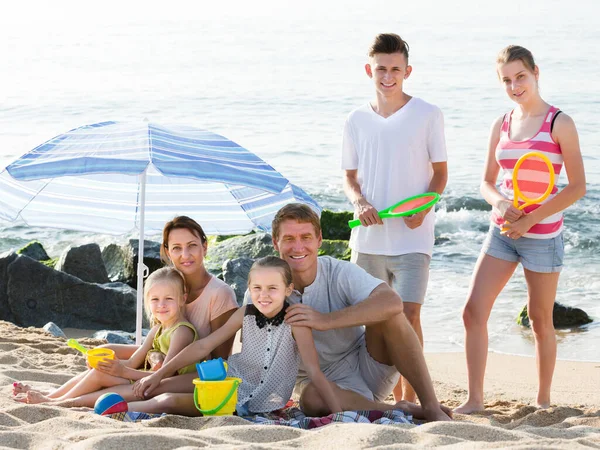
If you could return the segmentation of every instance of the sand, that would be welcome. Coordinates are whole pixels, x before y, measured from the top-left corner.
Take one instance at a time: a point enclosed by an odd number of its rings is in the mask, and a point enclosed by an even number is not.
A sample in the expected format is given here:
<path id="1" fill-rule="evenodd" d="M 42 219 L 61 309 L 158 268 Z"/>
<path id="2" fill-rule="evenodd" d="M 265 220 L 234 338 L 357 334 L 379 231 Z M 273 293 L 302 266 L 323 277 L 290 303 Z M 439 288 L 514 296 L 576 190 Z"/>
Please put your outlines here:
<path id="1" fill-rule="evenodd" d="M 513 448 L 524 449 L 600 448 L 600 363 L 558 361 L 554 381 L 553 406 L 547 410 L 537 410 L 532 405 L 535 392 L 535 364 L 534 359 L 507 355 L 490 354 L 486 390 L 486 411 L 469 416 L 456 414 L 454 422 L 414 425 L 335 424 L 308 431 L 278 426 L 254 425 L 238 417 L 206 418 L 192 418 L 170 415 L 140 423 L 124 423 L 96 415 L 89 411 L 16 403 L 11 398 L 12 382 L 25 381 L 41 388 L 48 388 L 58 385 L 85 368 L 83 357 L 67 347 L 64 339 L 55 338 L 40 329 L 20 328 L 0 320 L 0 448 L 45 449 L 159 449 L 204 447 L 268 449 L 337 447 L 346 449 L 365 448 L 428 448 L 439 446 L 449 449 Z M 426 354 L 438 396 L 447 406 L 456 406 L 465 398 L 466 372 L 463 354 L 458 353 Z M 83 338 L 83 344 L 92 345 L 101 342 Z"/>

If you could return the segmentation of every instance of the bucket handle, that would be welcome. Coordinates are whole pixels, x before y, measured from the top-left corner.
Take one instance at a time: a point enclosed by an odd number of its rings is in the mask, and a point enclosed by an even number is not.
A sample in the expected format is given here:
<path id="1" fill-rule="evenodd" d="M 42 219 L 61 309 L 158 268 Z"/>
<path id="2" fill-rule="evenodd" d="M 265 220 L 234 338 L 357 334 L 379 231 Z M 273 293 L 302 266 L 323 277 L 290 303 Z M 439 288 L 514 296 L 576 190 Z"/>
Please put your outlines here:
<path id="1" fill-rule="evenodd" d="M 239 380 L 234 380 L 233 385 L 230 391 L 219 405 L 213 409 L 207 410 L 202 409 L 198 404 L 197 399 L 197 395 L 194 395 L 194 402 L 197 409 L 204 415 L 212 415 L 221 410 L 224 405 L 229 401 L 235 392 L 239 384 Z M 197 386 L 194 388 L 197 389 Z"/>

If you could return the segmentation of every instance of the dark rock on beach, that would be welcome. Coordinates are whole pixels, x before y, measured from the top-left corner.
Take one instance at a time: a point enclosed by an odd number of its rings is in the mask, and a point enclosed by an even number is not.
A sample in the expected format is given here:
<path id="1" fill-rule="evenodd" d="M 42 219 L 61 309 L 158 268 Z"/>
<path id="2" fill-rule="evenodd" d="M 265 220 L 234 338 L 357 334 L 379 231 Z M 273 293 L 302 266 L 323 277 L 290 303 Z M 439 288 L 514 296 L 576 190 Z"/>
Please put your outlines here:
<path id="1" fill-rule="evenodd" d="M 100 248 L 96 242 L 79 246 L 71 246 L 64 250 L 55 267 L 58 270 L 67 273 L 87 282 L 94 283 L 109 283 L 109 278 L 101 254 Z"/>
<path id="2" fill-rule="evenodd" d="M 326 255 L 331 256 L 337 259 L 349 261 L 351 256 L 351 250 L 348 245 L 348 241 L 342 240 L 335 240 L 323 239 L 321 247 L 319 249 L 318 254 L 319 256 Z"/>
<path id="3" fill-rule="evenodd" d="M 226 260 L 223 264 L 223 279 L 235 292 L 238 305 L 241 306 L 243 302 L 244 296 L 247 286 L 248 274 L 253 263 L 254 263 L 254 259 L 243 257 L 230 260 Z"/>
<path id="4" fill-rule="evenodd" d="M 349 240 L 351 231 L 347 223 L 354 218 L 352 212 L 345 211 L 341 212 L 335 212 L 328 210 L 323 210 L 321 216 L 321 223 L 323 239 L 340 240 Z"/>
<path id="5" fill-rule="evenodd" d="M 553 322 L 555 328 L 568 328 L 585 325 L 594 321 L 586 312 L 578 308 L 566 306 L 555 301 L 553 312 Z M 526 327 L 530 327 L 530 322 L 527 310 L 527 305 L 525 305 L 519 315 L 517 319 L 518 324 Z"/>
<path id="6" fill-rule="evenodd" d="M 32 241 L 17 251 L 16 253 L 22 255 L 27 256 L 33 259 L 38 261 L 42 261 L 49 260 L 50 258 L 43 247 L 41 243 L 37 241 Z"/>
<path id="7" fill-rule="evenodd" d="M 208 271 L 213 274 L 219 276 L 222 272 L 223 262 L 229 259 L 234 259 L 242 257 L 253 259 L 276 254 L 272 242 L 271 235 L 266 233 L 257 233 L 253 234 L 231 238 L 216 245 L 208 247 L 208 252 L 205 261 L 205 265 Z"/>
<path id="8" fill-rule="evenodd" d="M 109 327 L 118 329 L 133 330 L 135 326 L 135 291 L 113 286 L 106 286 L 85 282 L 71 275 L 50 268 L 26 256 L 18 256 L 6 265 L 5 277 L 3 276 L 5 290 L 0 295 L 6 299 L 4 307 L 0 309 L 0 319 L 9 320 L 19 326 L 44 326 L 49 320 L 63 327 L 98 329 Z M 0 264 L 0 269 L 7 262 L 5 258 Z"/>

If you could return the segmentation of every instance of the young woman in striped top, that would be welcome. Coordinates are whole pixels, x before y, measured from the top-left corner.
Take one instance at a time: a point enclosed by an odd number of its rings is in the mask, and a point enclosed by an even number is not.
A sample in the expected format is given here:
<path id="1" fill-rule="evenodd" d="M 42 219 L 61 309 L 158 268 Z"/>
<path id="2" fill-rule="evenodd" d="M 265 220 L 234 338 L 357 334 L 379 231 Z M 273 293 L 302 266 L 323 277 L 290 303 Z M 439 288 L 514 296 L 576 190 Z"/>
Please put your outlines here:
<path id="1" fill-rule="evenodd" d="M 498 118 L 492 125 L 481 191 L 484 198 L 493 208 L 491 226 L 475 268 L 463 316 L 465 331 L 465 345 L 469 380 L 468 399 L 454 411 L 467 414 L 484 409 L 483 386 L 488 347 L 487 321 L 495 301 L 521 261 L 528 289 L 528 311 L 535 341 L 538 381 L 537 406 L 547 408 L 550 404 L 550 391 L 556 356 L 556 341 L 553 324 L 553 308 L 563 256 L 562 211 L 585 194 L 585 176 L 576 127 L 570 117 L 544 101 L 540 95 L 538 84 L 539 72 L 532 55 L 526 48 L 508 45 L 497 57 L 497 72 L 507 94 L 517 105 L 512 111 Z M 542 204 L 520 210 L 513 206 L 512 169 L 518 158 L 529 151 L 540 151 L 550 159 L 558 177 L 564 163 L 568 178 L 567 185 L 560 191 L 555 187 L 550 196 Z M 501 168 L 504 173 L 499 188 L 495 185 Z"/>

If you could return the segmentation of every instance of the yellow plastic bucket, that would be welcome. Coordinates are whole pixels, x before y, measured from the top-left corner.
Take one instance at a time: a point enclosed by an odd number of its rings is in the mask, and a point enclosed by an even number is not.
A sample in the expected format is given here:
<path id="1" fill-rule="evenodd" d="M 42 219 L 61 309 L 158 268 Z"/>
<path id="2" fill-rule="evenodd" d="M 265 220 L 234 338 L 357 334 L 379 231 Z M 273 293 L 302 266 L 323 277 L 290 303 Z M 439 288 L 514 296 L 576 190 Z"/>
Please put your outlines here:
<path id="1" fill-rule="evenodd" d="M 95 348 L 87 351 L 86 356 L 87 354 L 87 360 L 89 365 L 93 368 L 97 368 L 97 363 L 105 359 L 114 359 L 116 353 L 112 350 L 107 348 Z"/>
<path id="2" fill-rule="evenodd" d="M 239 384 L 243 381 L 239 378 L 232 377 L 228 377 L 224 380 L 218 381 L 203 381 L 196 377 L 193 381 L 195 386 L 194 391 L 194 400 L 196 408 L 204 415 L 232 415 L 235 411 L 237 400 L 237 391 Z"/>

